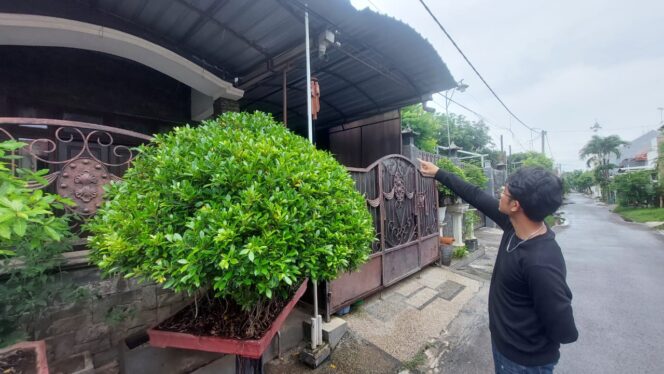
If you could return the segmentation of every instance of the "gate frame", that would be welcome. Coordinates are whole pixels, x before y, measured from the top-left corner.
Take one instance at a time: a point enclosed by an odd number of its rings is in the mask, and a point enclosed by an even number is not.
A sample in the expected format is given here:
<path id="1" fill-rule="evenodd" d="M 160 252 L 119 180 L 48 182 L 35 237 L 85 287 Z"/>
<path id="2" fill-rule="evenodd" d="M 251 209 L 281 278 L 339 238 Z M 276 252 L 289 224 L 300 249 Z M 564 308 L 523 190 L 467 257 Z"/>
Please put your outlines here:
<path id="1" fill-rule="evenodd" d="M 377 197 L 371 199 L 365 196 L 368 210 L 379 200 L 379 204 L 375 208 L 380 207 L 379 212 L 380 221 L 378 225 L 374 224 L 380 231 L 376 233 L 380 238 L 380 249 L 369 256 L 369 260 L 356 271 L 344 273 L 334 280 L 324 284 L 324 288 L 326 304 L 325 316 L 326 320 L 330 320 L 331 314 L 349 305 L 396 283 L 416 273 L 439 258 L 438 243 L 438 217 L 437 213 L 438 197 L 435 179 L 422 176 L 417 165 L 407 157 L 397 154 L 384 156 L 365 168 L 346 167 L 348 171 L 353 175 L 372 172 L 377 169 L 378 186 Z M 385 249 L 386 210 L 384 209 L 386 198 L 383 178 L 384 168 L 384 162 L 390 159 L 396 159 L 405 162 L 414 169 L 415 177 L 415 183 L 412 200 L 415 221 L 416 239 Z M 370 287 L 341 301 L 334 300 L 334 288 L 343 288 L 346 283 L 352 284 L 356 282 L 363 272 L 371 271 L 376 261 L 380 261 L 380 281 L 378 285 Z M 386 280 L 386 257 L 390 254 L 411 249 L 417 247 L 417 265 L 391 279 Z M 434 205 L 429 213 L 433 215 L 434 219 L 433 223 L 434 227 L 433 233 L 422 236 L 421 215 L 427 213 L 427 192 L 432 196 Z M 436 254 L 423 257 L 427 250 Z M 367 193 L 357 188 L 361 193 Z M 390 190 L 395 186 L 389 186 Z"/>

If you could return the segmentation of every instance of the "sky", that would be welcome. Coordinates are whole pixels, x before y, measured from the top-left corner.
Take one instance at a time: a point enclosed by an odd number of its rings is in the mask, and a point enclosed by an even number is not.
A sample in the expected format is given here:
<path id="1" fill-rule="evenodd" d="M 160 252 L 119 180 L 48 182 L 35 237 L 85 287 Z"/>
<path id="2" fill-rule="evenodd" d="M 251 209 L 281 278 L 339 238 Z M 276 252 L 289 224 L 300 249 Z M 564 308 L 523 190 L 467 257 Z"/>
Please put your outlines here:
<path id="1" fill-rule="evenodd" d="M 617 1 L 613 0 L 555 1 L 425 0 L 428 6 L 477 69 L 511 110 L 530 127 L 548 131 L 546 154 L 560 164 L 563 171 L 586 168 L 585 162 L 579 159 L 578 152 L 594 133 L 601 136 L 618 135 L 627 142 L 660 126 L 662 112 L 657 108 L 664 107 L 664 1 L 650 0 Z M 491 94 L 434 22 L 418 0 L 350 0 L 357 9 L 367 8 L 397 18 L 413 27 L 433 45 L 457 81 L 461 80 L 470 86 L 465 92 L 455 92 L 453 99 L 486 117 L 497 148 L 502 133 L 506 150 L 510 144 L 513 152 L 541 149 L 541 139 L 514 120 Z M 475 115 L 451 103 L 449 110 L 477 120 Z M 444 111 L 444 99 L 438 95 L 433 95 L 440 111 Z M 589 129 L 596 121 L 603 127 L 596 133 Z"/>

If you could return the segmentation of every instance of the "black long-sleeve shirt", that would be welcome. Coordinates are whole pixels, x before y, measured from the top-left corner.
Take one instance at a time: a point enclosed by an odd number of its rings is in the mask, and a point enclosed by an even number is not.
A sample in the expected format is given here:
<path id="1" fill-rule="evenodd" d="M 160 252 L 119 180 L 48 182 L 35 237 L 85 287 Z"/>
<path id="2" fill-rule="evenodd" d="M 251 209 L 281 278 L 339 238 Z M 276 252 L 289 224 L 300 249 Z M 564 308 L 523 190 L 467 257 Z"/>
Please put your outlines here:
<path id="1" fill-rule="evenodd" d="M 566 265 L 560 248 L 555 240 L 555 233 L 547 227 L 546 233 L 523 242 L 517 236 L 508 216 L 498 210 L 499 201 L 477 187 L 462 180 L 452 173 L 440 169 L 434 177 L 499 225 L 504 231 L 499 248 L 491 280 L 489 295 L 489 317 L 492 340 L 499 352 L 511 360 L 525 366 L 537 366 L 556 362 L 560 357 L 559 348 L 561 343 L 570 343 L 576 341 L 578 337 L 571 306 L 572 294 L 566 282 Z M 510 252 L 506 251 L 511 237 Z M 522 243 L 516 249 L 512 251 L 518 243 Z"/>

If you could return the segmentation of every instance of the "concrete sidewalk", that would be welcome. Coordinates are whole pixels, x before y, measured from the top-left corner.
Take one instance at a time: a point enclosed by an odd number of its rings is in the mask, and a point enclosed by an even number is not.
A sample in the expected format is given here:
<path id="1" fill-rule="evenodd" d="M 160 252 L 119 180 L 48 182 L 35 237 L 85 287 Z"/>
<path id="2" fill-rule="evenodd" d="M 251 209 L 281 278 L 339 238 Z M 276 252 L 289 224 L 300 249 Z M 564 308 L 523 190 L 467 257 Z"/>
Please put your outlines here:
<path id="1" fill-rule="evenodd" d="M 447 330 L 472 299 L 486 310 L 486 295 L 479 295 L 480 291 L 487 288 L 500 236 L 501 230 L 482 228 L 476 232 L 481 249 L 471 254 L 467 259 L 455 260 L 450 267 L 431 266 L 374 296 L 365 300 L 364 304 L 342 318 L 347 321 L 349 331 L 332 354 L 331 359 L 316 370 L 310 370 L 297 361 L 297 350 L 265 365 L 267 373 L 375 373 L 444 372 L 445 363 L 442 359 L 456 337 Z"/>

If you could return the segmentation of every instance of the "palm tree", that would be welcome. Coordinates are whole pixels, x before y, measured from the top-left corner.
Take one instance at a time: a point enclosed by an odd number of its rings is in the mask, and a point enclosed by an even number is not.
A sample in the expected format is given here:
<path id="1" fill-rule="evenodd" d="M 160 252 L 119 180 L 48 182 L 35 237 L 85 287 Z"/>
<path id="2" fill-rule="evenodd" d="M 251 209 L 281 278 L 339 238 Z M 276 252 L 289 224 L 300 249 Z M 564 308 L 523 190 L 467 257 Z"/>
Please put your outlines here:
<path id="1" fill-rule="evenodd" d="M 606 137 L 602 137 L 594 134 L 590 141 L 580 150 L 579 154 L 581 158 L 587 161 L 587 166 L 594 165 L 595 175 L 599 183 L 602 190 L 602 197 L 606 199 L 606 190 L 609 180 L 609 171 L 613 166 L 610 162 L 610 157 L 613 153 L 617 158 L 620 157 L 620 146 L 629 143 L 624 141 L 618 135 L 611 135 Z"/>
<path id="2" fill-rule="evenodd" d="M 587 159 L 587 165 L 604 166 L 609 165 L 609 158 L 611 154 L 615 154 L 616 157 L 620 157 L 620 152 L 619 147 L 629 143 L 624 141 L 618 135 L 611 135 L 606 137 L 602 137 L 594 134 L 592 138 L 579 152 L 581 159 Z"/>

